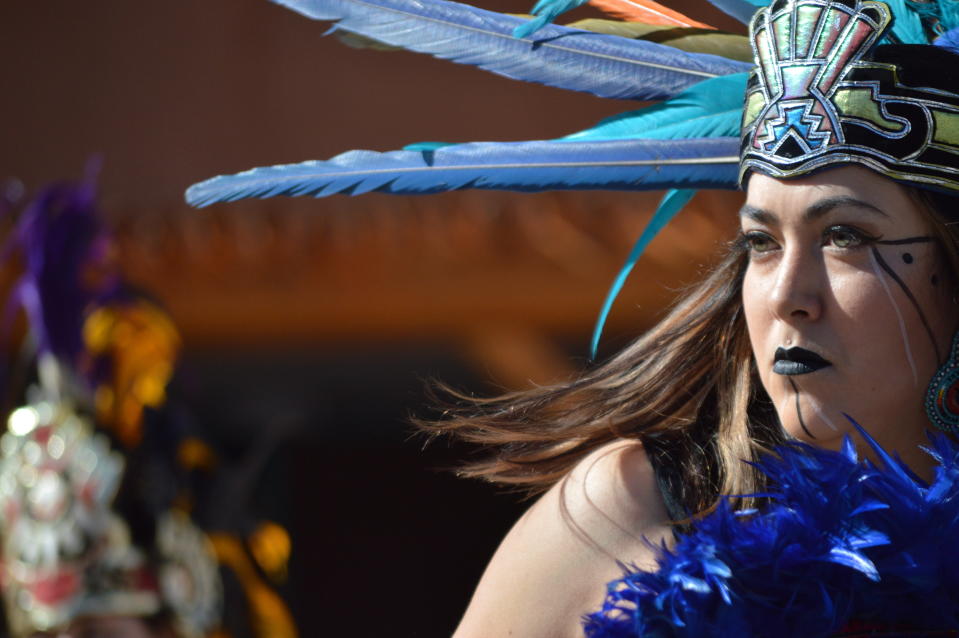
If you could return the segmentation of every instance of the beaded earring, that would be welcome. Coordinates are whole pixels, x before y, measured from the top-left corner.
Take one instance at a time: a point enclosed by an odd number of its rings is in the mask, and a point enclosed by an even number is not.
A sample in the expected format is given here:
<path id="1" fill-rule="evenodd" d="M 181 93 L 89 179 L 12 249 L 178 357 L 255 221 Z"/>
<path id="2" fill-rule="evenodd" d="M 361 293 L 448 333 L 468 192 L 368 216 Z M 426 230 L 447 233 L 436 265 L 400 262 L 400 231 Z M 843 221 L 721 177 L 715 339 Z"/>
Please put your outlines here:
<path id="1" fill-rule="evenodd" d="M 948 358 L 939 368 L 931 380 L 927 390 L 925 402 L 925 409 L 930 422 L 940 430 L 951 433 L 959 433 L 959 331 L 953 340 Z"/>

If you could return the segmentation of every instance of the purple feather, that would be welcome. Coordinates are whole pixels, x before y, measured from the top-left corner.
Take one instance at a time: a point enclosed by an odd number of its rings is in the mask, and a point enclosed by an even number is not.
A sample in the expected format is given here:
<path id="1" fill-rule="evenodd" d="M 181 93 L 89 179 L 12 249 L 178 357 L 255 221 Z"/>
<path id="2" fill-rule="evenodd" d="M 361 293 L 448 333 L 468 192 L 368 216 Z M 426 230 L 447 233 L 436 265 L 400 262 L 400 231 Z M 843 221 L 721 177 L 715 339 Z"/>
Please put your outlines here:
<path id="1" fill-rule="evenodd" d="M 109 236 L 99 220 L 95 205 L 96 189 L 92 177 L 80 183 L 59 183 L 46 187 L 20 214 L 15 228 L 3 249 L 4 258 L 9 259 L 13 251 L 22 255 L 24 271 L 14 288 L 8 307 L 24 309 L 39 353 L 52 355 L 67 365 L 75 365 L 84 348 L 82 330 L 84 318 L 91 307 L 122 295 L 121 281 L 116 271 L 109 262 Z"/>

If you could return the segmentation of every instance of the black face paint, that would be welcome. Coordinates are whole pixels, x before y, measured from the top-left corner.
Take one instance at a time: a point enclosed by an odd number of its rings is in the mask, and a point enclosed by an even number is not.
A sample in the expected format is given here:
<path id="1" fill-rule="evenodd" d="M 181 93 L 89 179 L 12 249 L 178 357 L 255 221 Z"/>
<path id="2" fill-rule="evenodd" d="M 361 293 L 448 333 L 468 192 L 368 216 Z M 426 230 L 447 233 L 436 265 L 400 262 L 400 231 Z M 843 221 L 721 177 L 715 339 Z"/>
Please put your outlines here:
<path id="1" fill-rule="evenodd" d="M 795 393 L 795 406 L 800 425 L 805 434 L 812 439 L 816 438 L 807 427 L 804 421 L 801 409 L 799 393 L 798 388 L 795 382 L 792 378 L 787 378 L 791 386 Z"/>
<path id="2" fill-rule="evenodd" d="M 918 236 L 914 237 L 910 237 L 897 240 L 875 240 L 873 243 L 884 245 L 903 245 L 921 243 L 930 243 L 935 241 L 934 237 L 926 236 Z"/>
<path id="3" fill-rule="evenodd" d="M 926 317 L 912 292 L 905 283 L 895 272 L 882 257 L 876 248 L 872 247 L 873 254 L 877 262 L 884 271 L 895 281 L 914 307 L 929 338 L 936 355 L 937 363 L 941 364 L 942 360 L 934 334 Z"/>
<path id="4" fill-rule="evenodd" d="M 912 264 L 914 260 L 912 254 L 907 252 L 908 253 L 903 253 L 902 258 L 903 262 L 907 264 Z"/>

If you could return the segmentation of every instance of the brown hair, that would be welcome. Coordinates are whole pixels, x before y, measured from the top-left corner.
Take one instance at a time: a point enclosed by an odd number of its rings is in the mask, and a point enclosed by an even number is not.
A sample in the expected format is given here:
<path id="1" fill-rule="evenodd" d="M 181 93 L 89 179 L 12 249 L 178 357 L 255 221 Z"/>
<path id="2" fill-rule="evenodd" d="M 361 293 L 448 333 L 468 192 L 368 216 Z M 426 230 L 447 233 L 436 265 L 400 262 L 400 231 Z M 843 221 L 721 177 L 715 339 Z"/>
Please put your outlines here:
<path id="1" fill-rule="evenodd" d="M 906 188 L 907 193 L 913 201 L 917 203 L 930 225 L 933 236 L 942 248 L 943 265 L 948 276 L 947 281 L 943 285 L 959 286 L 959 196 L 940 192 L 913 188 Z"/>
<path id="2" fill-rule="evenodd" d="M 758 451 L 782 441 L 777 419 L 755 368 L 742 310 L 741 288 L 748 257 L 740 246 L 734 243 L 723 260 L 704 281 L 688 290 L 660 323 L 609 361 L 587 370 L 572 381 L 486 399 L 475 399 L 442 387 L 448 399 L 441 420 L 416 422 L 431 434 L 449 434 L 494 448 L 491 456 L 463 467 L 461 474 L 519 487 L 533 493 L 543 491 L 566 474 L 582 458 L 604 444 L 619 438 L 640 439 L 665 473 L 670 491 L 687 512 L 700 512 L 711 507 L 720 493 L 753 494 L 759 486 L 755 471 L 741 461 L 754 459 Z"/>
<path id="3" fill-rule="evenodd" d="M 754 494 L 762 490 L 762 476 L 747 462 L 785 440 L 775 410 L 760 382 L 748 338 L 741 300 L 742 281 L 749 258 L 743 247 L 734 242 L 719 265 L 702 282 L 688 290 L 660 323 L 612 359 L 567 382 L 487 399 L 470 398 L 441 385 L 449 400 L 441 420 L 416 422 L 431 435 L 448 434 L 493 448 L 491 456 L 463 467 L 460 474 L 515 486 L 535 494 L 562 478 L 583 457 L 608 442 L 621 438 L 640 439 L 680 508 L 695 514 L 711 510 L 721 494 Z M 944 254 L 945 285 L 959 285 L 959 213 L 959 198 L 906 188 L 930 224 Z M 755 499 L 737 499 L 737 507 L 753 507 Z"/>

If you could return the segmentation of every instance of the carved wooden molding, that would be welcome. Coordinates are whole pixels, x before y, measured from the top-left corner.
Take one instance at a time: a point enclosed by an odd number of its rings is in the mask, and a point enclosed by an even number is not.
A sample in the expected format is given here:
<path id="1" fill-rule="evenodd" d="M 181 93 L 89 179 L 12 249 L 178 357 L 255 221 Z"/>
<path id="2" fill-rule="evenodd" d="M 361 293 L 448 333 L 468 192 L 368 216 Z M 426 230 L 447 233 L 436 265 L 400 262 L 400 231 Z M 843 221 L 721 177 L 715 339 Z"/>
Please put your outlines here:
<path id="1" fill-rule="evenodd" d="M 582 334 L 590 328 L 609 285 L 658 202 L 658 195 L 613 193 L 550 193 L 535 195 L 465 192 L 428 197 L 365 196 L 360 198 L 290 199 L 244 202 L 203 210 L 115 211 L 111 219 L 118 233 L 121 261 L 128 277 L 156 295 L 170 310 L 189 343 L 215 345 L 360 339 L 471 338 L 490 324 L 558 335 Z M 610 318 L 609 331 L 637 330 L 652 320 L 672 298 L 674 287 L 694 280 L 704 265 L 711 263 L 729 235 L 740 197 L 734 193 L 702 193 L 648 248 Z"/>

